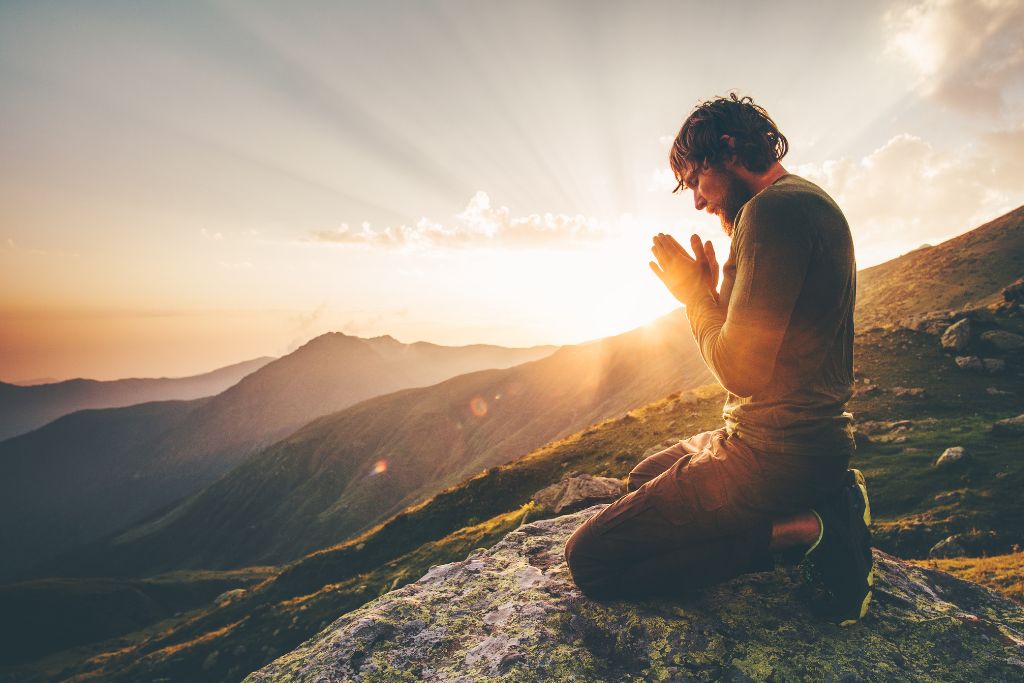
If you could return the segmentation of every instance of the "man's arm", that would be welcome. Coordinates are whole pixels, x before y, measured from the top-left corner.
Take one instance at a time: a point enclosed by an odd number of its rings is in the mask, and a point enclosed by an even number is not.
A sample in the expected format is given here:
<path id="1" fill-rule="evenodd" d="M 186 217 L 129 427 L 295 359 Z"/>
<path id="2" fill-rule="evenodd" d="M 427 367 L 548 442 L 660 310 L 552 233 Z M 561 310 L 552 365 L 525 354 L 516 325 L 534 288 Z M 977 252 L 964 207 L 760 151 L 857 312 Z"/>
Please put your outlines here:
<path id="1" fill-rule="evenodd" d="M 725 389 L 741 398 L 751 396 L 769 383 L 773 373 L 777 355 L 807 274 L 813 249 L 811 232 L 802 217 L 793 213 L 793 206 L 771 197 L 746 205 L 737 220 L 731 257 L 735 262 L 735 277 L 727 303 L 717 304 L 709 292 L 695 292 L 686 303 L 689 322 L 705 362 Z"/>

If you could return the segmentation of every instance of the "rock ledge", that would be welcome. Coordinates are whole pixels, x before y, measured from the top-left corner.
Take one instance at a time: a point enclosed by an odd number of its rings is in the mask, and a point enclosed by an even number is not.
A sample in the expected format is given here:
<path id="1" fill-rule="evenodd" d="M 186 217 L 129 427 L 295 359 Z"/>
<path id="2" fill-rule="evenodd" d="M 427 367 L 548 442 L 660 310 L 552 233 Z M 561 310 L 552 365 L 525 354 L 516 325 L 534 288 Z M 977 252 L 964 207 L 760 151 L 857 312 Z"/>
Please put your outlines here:
<path id="1" fill-rule="evenodd" d="M 799 579 L 795 568 L 750 575 L 676 599 L 599 603 L 586 598 L 573 585 L 563 558 L 564 543 L 573 529 L 605 506 L 599 504 L 577 513 L 523 525 L 489 550 L 477 550 L 464 561 L 433 567 L 420 580 L 386 594 L 345 615 L 303 645 L 249 676 L 246 681 L 525 681 L 909 681 L 1024 681 L 1024 609 L 999 594 L 938 571 L 920 568 L 876 551 L 875 601 L 867 618 L 850 629 L 817 621 L 796 596 Z"/>

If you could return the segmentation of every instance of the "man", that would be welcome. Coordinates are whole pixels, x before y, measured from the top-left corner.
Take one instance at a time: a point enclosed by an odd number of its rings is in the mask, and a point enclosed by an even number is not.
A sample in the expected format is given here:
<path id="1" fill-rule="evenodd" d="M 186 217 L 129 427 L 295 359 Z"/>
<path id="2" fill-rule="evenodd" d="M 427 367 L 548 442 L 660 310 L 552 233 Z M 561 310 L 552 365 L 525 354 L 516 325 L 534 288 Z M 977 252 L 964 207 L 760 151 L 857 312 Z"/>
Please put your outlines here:
<path id="1" fill-rule="evenodd" d="M 718 265 L 711 243 L 692 235 L 693 257 L 670 235 L 654 236 L 652 270 L 686 308 L 690 326 L 706 363 L 727 392 L 723 428 L 697 434 L 643 460 L 627 477 L 627 494 L 584 523 L 566 542 L 566 559 L 578 587 L 597 599 L 636 598 L 678 593 L 750 572 L 771 569 L 775 557 L 804 560 L 806 573 L 822 589 L 816 605 L 831 619 L 846 626 L 865 616 L 871 597 L 870 511 L 863 476 L 847 467 L 854 448 L 851 414 L 844 410 L 853 386 L 853 317 L 857 271 L 849 226 L 835 202 L 818 186 L 786 171 L 780 162 L 789 144 L 763 108 L 735 94 L 702 103 L 687 117 L 671 149 L 670 164 L 681 189 L 693 190 L 695 207 L 718 215 L 732 244 L 718 293 Z"/>

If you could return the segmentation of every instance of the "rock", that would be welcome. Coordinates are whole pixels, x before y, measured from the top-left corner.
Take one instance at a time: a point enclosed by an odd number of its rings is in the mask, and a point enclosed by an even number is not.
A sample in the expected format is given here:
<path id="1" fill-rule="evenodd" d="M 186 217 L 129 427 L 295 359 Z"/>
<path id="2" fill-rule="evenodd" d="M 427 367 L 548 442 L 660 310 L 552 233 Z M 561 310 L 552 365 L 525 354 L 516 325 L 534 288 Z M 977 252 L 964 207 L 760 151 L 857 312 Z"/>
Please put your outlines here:
<path id="1" fill-rule="evenodd" d="M 963 557 L 967 555 L 966 550 L 958 543 L 955 535 L 948 537 L 937 543 L 928 551 L 928 558 L 946 558 Z"/>
<path id="2" fill-rule="evenodd" d="M 947 328 L 941 337 L 940 342 L 943 349 L 956 352 L 961 352 L 967 349 L 970 343 L 971 333 L 970 320 L 965 317 Z"/>
<path id="3" fill-rule="evenodd" d="M 946 504 L 956 502 L 962 499 L 962 495 L 960 491 L 946 491 L 938 494 L 934 496 L 934 501 L 939 504 Z"/>
<path id="4" fill-rule="evenodd" d="M 539 507 L 542 514 L 562 514 L 576 511 L 595 504 L 613 501 L 625 494 L 625 485 L 621 480 L 607 477 L 599 477 L 587 474 L 566 477 L 557 483 L 544 488 L 534 494 L 533 499 Z"/>
<path id="5" fill-rule="evenodd" d="M 845 629 L 818 620 L 798 594 L 799 570 L 794 567 L 740 577 L 715 587 L 695 590 L 686 597 L 630 601 L 596 602 L 582 595 L 572 582 L 563 558 L 565 541 L 573 530 L 601 508 L 596 506 L 575 514 L 525 524 L 487 551 L 435 569 L 416 582 L 381 596 L 342 616 L 311 639 L 245 678 L 249 683 L 292 680 L 319 681 L 531 681 L 611 683 L 621 681 L 769 680 L 896 681 L 936 680 L 993 681 L 1024 679 L 1021 643 L 1024 638 L 1024 608 L 992 590 L 875 551 L 874 600 L 864 623 Z M 407 633 L 401 626 L 419 620 L 425 626 Z"/>
<path id="6" fill-rule="evenodd" d="M 1003 554 L 1009 550 L 1008 545 L 1000 539 L 999 535 L 993 531 L 972 531 L 952 535 L 935 544 L 928 552 L 928 558 L 947 558 L 971 556 L 973 557 Z"/>
<path id="7" fill-rule="evenodd" d="M 974 371 L 982 371 L 984 367 L 983 364 L 982 359 L 977 356 L 955 356 L 955 362 L 960 369 Z"/>
<path id="8" fill-rule="evenodd" d="M 982 340 L 1000 350 L 1005 351 L 1012 351 L 1024 348 L 1024 338 L 1020 335 L 1004 330 L 991 330 L 984 332 L 981 336 Z"/>
<path id="9" fill-rule="evenodd" d="M 1020 277 L 1015 282 L 1002 289 L 1002 295 L 1005 302 L 1013 302 L 1024 303 L 1024 277 Z"/>
<path id="10" fill-rule="evenodd" d="M 1004 372 L 1006 368 L 1006 361 L 998 358 L 983 358 L 981 361 L 986 372 L 990 374 L 998 374 Z"/>
<path id="11" fill-rule="evenodd" d="M 955 463 L 962 461 L 966 458 L 966 452 L 964 448 L 959 446 L 953 446 L 945 449 L 941 455 L 937 460 L 935 464 L 936 467 L 947 467 Z"/>
<path id="12" fill-rule="evenodd" d="M 1015 417 L 1003 419 L 998 421 L 993 424 L 992 429 L 993 434 L 1004 436 L 1017 436 L 1024 435 L 1024 413 Z"/>
<path id="13" fill-rule="evenodd" d="M 224 591 L 216 597 L 214 601 L 216 605 L 222 605 L 228 603 L 236 598 L 240 597 L 246 593 L 246 589 L 240 588 Z"/>
<path id="14" fill-rule="evenodd" d="M 897 386 L 892 388 L 892 393 L 899 397 L 918 398 L 924 398 L 926 394 L 925 389 L 918 387 L 905 387 Z"/>
<path id="15" fill-rule="evenodd" d="M 855 384 L 853 388 L 853 396 L 857 396 L 872 395 L 877 393 L 881 390 L 877 385 L 869 384 Z"/>

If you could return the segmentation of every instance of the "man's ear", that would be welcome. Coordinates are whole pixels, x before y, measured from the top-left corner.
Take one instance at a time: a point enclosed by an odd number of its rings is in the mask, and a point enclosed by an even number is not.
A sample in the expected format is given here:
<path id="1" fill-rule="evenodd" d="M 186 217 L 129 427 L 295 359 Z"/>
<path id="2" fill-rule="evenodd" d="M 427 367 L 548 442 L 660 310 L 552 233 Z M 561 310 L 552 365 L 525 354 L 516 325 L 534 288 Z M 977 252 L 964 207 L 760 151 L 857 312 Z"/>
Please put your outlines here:
<path id="1" fill-rule="evenodd" d="M 731 135 L 723 134 L 720 138 L 730 150 L 731 154 L 727 159 L 723 160 L 723 165 L 731 167 L 735 165 L 737 158 L 735 152 L 735 140 Z"/>

